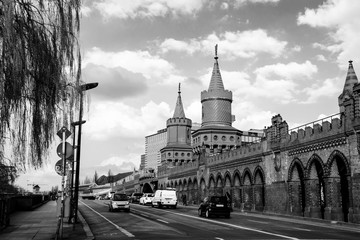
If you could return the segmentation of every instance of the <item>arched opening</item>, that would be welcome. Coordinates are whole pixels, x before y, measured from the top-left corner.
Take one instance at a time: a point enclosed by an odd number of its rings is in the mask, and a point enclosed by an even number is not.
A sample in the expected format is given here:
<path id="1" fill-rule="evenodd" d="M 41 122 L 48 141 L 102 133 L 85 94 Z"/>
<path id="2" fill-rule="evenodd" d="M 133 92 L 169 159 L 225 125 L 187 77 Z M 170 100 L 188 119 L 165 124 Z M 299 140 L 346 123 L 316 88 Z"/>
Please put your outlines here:
<path id="1" fill-rule="evenodd" d="M 219 196 L 222 196 L 223 194 L 223 181 L 221 176 L 220 173 L 217 177 L 216 183 L 216 187 L 215 194 Z"/>
<path id="2" fill-rule="evenodd" d="M 153 193 L 153 190 L 150 184 L 148 183 L 144 183 L 143 188 L 142 190 L 144 190 L 141 192 L 146 193 Z"/>
<path id="3" fill-rule="evenodd" d="M 193 204 L 199 204 L 200 202 L 200 195 L 198 191 L 198 183 L 196 177 L 193 181 L 193 193 L 194 191 L 193 198 Z M 205 185 L 205 180 L 204 183 Z"/>
<path id="4" fill-rule="evenodd" d="M 309 194 L 308 204 L 310 208 L 310 217 L 320 218 L 324 219 L 325 207 L 326 206 L 325 191 L 324 170 L 322 162 L 320 158 L 315 156 L 310 159 L 309 172 L 308 176 L 309 178 L 307 182 Z"/>
<path id="5" fill-rule="evenodd" d="M 306 199 L 305 189 L 304 176 L 304 170 L 303 166 L 300 161 L 296 159 L 297 160 L 294 160 L 290 167 L 289 172 L 289 177 L 288 181 L 289 185 L 289 210 L 291 214 L 303 216 L 305 215 Z"/>
<path id="6" fill-rule="evenodd" d="M 208 189 L 209 193 L 209 195 L 214 195 L 215 193 L 215 181 L 213 176 L 210 176 Z"/>
<path id="7" fill-rule="evenodd" d="M 250 211 L 252 208 L 253 201 L 252 192 L 252 184 L 250 172 L 247 170 L 245 170 L 244 174 L 243 185 L 244 203 L 244 209 Z"/>
<path id="8" fill-rule="evenodd" d="M 241 179 L 239 171 L 234 173 L 234 178 L 233 182 L 234 188 L 233 199 L 234 207 L 239 208 L 241 207 L 241 203 L 243 202 L 242 197 L 242 191 L 240 179 Z"/>
<path id="9" fill-rule="evenodd" d="M 200 189 L 201 193 L 200 191 L 201 195 L 198 197 L 200 197 L 200 201 L 201 201 L 205 198 L 206 194 L 206 186 L 205 181 L 206 180 L 202 179 L 200 181 Z"/>
<path id="10" fill-rule="evenodd" d="M 255 210 L 259 211 L 263 211 L 264 210 L 265 202 L 265 190 L 264 185 L 265 183 L 263 173 L 261 170 L 261 168 L 257 168 L 255 171 L 254 186 L 253 185 L 254 194 L 254 198 Z"/>
<path id="11" fill-rule="evenodd" d="M 329 165 L 330 173 L 330 177 L 328 183 L 332 191 L 329 193 L 331 201 L 331 205 L 332 209 L 331 219 L 336 220 L 348 222 L 349 220 L 350 195 L 349 188 L 349 175 L 350 175 L 347 163 L 345 157 L 341 153 L 333 154 L 332 160 L 331 158 L 330 163 L 330 167 Z"/>

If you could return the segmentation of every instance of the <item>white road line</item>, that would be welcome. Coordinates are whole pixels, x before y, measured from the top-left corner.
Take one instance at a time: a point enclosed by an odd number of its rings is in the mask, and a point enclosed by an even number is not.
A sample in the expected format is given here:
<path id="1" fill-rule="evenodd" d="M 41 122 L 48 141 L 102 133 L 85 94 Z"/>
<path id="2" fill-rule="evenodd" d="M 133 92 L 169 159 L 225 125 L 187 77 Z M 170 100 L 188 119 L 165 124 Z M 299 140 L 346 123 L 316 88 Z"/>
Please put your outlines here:
<path id="1" fill-rule="evenodd" d="M 303 228 L 299 228 L 293 227 L 291 228 L 294 229 L 304 231 L 313 231 L 308 229 Z"/>
<path id="2" fill-rule="evenodd" d="M 270 224 L 267 222 L 260 221 L 252 220 L 246 220 L 248 221 L 257 223 L 266 224 Z"/>
<path id="3" fill-rule="evenodd" d="M 223 222 L 216 221 L 204 218 L 197 217 L 185 214 L 179 213 L 174 212 L 170 211 L 163 210 L 163 211 L 187 217 L 196 219 L 213 223 L 227 226 L 239 229 L 251 231 L 260 233 L 268 235 L 280 237 L 293 240 L 298 240 L 300 239 L 284 235 L 272 233 L 256 229 L 244 227 L 236 225 Z"/>
<path id="4" fill-rule="evenodd" d="M 215 239 L 221 240 L 225 240 L 223 238 L 215 237 Z"/>
<path id="5" fill-rule="evenodd" d="M 150 217 L 148 215 L 140 213 L 141 216 L 146 217 Z"/>
<path id="6" fill-rule="evenodd" d="M 111 224 L 124 234 L 129 237 L 135 237 L 135 236 L 123 228 L 119 226 L 114 223 L 98 212 L 83 202 L 81 201 L 79 201 L 91 210 L 100 216 Z"/>
<path id="7" fill-rule="evenodd" d="M 168 224 L 170 223 L 166 221 L 161 219 L 157 219 L 158 221 Z"/>

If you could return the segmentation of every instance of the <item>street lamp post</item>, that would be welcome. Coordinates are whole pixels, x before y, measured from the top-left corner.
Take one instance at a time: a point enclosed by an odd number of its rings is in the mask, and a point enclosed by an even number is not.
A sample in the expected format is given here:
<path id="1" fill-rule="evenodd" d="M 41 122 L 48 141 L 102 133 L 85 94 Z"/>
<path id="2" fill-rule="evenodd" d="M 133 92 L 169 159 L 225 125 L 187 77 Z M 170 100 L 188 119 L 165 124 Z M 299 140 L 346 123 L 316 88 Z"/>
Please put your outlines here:
<path id="1" fill-rule="evenodd" d="M 74 220 L 74 203 L 75 205 L 74 196 L 74 184 L 75 178 L 74 180 L 75 170 L 75 155 L 73 159 L 71 169 L 72 169 L 71 173 L 70 188 L 71 189 L 70 193 L 71 205 L 70 203 L 71 209 L 71 213 L 69 218 L 69 222 L 70 224 L 71 220 Z M 86 121 L 84 120 L 80 122 L 78 121 L 70 123 L 73 129 L 73 148 L 76 149 L 75 135 L 76 131 L 75 127 L 85 123 Z"/>
<path id="2" fill-rule="evenodd" d="M 74 203 L 74 224 L 78 221 L 78 217 L 77 213 L 78 209 L 78 200 L 79 182 L 80 162 L 81 141 L 82 121 L 83 101 L 83 93 L 84 91 L 92 89 L 98 86 L 98 83 L 87 83 L 89 84 L 84 84 L 79 86 L 80 100 L 79 121 L 78 120 L 79 125 L 78 130 L 77 144 L 76 149 L 76 167 L 75 182 Z"/>

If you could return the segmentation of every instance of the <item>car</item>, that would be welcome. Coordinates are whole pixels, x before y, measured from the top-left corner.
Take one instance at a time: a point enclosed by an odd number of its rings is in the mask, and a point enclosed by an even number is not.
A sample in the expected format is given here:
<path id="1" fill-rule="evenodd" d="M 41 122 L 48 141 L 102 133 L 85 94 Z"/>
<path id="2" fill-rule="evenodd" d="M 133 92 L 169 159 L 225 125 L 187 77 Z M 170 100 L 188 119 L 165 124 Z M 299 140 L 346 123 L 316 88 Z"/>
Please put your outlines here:
<path id="1" fill-rule="evenodd" d="M 130 207 L 127 195 L 122 193 L 115 193 L 110 197 L 109 206 L 109 211 L 112 212 L 118 210 L 122 210 L 128 212 L 130 212 Z"/>
<path id="2" fill-rule="evenodd" d="M 139 204 L 145 205 L 147 204 L 151 204 L 152 202 L 152 198 L 153 200 L 154 194 L 152 193 L 144 193 L 142 197 L 139 200 Z"/>
<path id="3" fill-rule="evenodd" d="M 210 196 L 205 198 L 204 197 L 204 201 L 202 201 L 198 209 L 198 214 L 200 217 L 206 215 L 204 216 L 208 218 L 212 216 L 225 216 L 226 218 L 230 218 L 231 207 L 229 202 L 228 201 L 226 196 Z"/>
<path id="4" fill-rule="evenodd" d="M 139 203 L 140 198 L 143 196 L 143 193 L 135 192 L 137 193 L 132 193 L 130 200 L 131 203 Z"/>
<path id="5" fill-rule="evenodd" d="M 156 191 L 152 200 L 152 207 L 158 206 L 156 207 L 161 208 L 165 206 L 175 208 L 177 207 L 177 193 L 175 189 L 167 189 L 163 190 L 156 190 Z"/>

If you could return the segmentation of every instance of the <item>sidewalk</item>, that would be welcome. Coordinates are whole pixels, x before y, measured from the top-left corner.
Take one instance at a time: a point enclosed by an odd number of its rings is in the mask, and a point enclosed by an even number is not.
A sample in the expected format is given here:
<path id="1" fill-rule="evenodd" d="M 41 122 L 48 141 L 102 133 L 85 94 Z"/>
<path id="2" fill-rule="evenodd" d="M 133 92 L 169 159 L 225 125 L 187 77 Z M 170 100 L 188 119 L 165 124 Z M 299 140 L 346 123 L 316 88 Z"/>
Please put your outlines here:
<path id="1" fill-rule="evenodd" d="M 29 239 L 40 240 L 56 239 L 57 224 L 58 218 L 56 212 L 56 201 L 50 201 L 32 211 L 21 211 L 11 214 L 10 219 L 10 225 L 1 232 L 0 233 L 0 239 L 5 240 L 25 240 Z M 64 220 L 63 229 L 63 239 L 84 239 L 89 240 L 94 238 L 87 224 L 79 212 L 79 222 L 75 224 L 75 229 L 73 225 Z"/>

